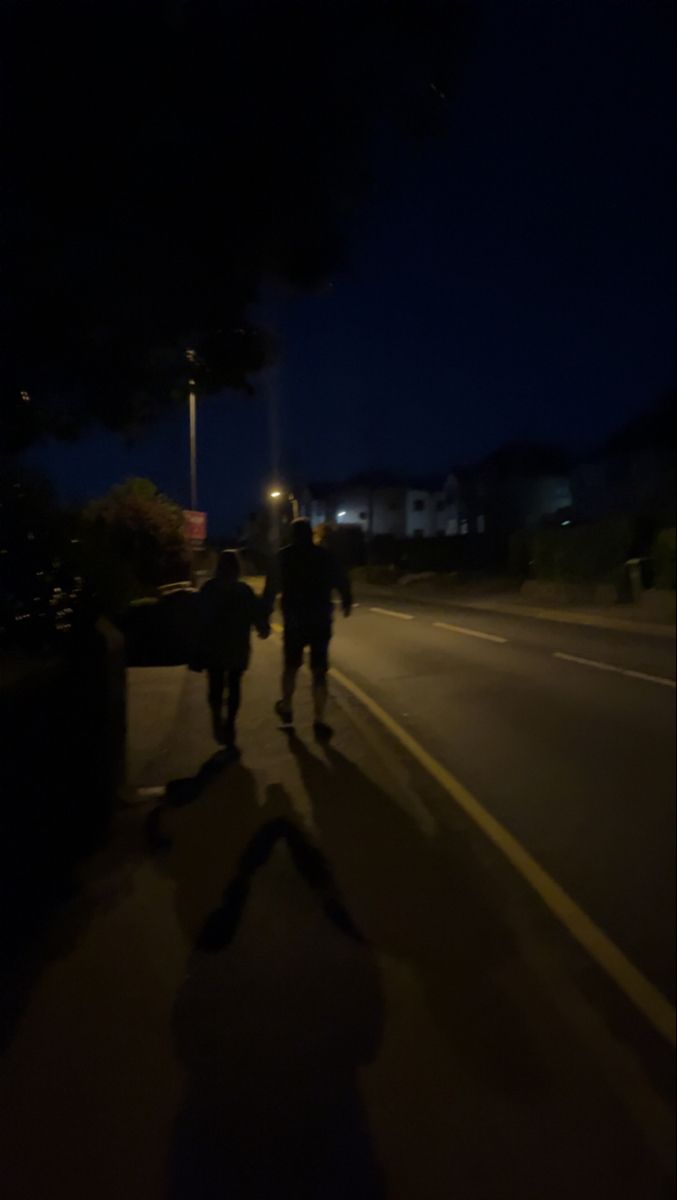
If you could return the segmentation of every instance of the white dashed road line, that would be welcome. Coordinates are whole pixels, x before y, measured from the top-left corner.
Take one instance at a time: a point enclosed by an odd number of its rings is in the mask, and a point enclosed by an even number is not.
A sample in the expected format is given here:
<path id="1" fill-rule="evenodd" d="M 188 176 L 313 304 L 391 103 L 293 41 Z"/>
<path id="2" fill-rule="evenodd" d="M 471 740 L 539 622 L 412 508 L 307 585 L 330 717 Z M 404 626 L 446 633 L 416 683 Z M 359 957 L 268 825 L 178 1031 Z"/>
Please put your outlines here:
<path id="1" fill-rule="evenodd" d="M 385 609 L 377 607 L 371 607 L 370 610 L 372 612 L 397 618 L 404 620 L 413 620 L 414 618 L 412 615 L 400 612 Z"/>
<path id="2" fill-rule="evenodd" d="M 627 677 L 657 684 L 675 689 L 677 685 L 675 680 L 665 677 L 656 676 L 642 672 L 623 668 L 595 660 L 591 660 L 561 652 L 555 652 L 553 656 L 559 659 L 603 671 L 619 674 Z"/>
<path id="3" fill-rule="evenodd" d="M 434 627 L 447 630 L 459 634 L 474 637 L 500 644 L 506 644 L 508 639 L 500 636 L 479 631 L 442 622 L 434 622 Z"/>

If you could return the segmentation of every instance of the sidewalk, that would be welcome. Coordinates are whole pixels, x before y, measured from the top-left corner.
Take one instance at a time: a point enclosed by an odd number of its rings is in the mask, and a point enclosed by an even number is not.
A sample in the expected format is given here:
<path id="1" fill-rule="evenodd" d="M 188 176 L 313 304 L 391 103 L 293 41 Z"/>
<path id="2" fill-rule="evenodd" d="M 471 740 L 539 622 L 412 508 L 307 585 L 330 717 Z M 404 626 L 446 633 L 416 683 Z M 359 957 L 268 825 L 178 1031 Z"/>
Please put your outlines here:
<path id="1" fill-rule="evenodd" d="M 323 751 L 312 742 L 306 686 L 297 706 L 297 737 L 282 734 L 271 715 L 280 643 L 259 644 L 245 685 L 240 764 L 226 766 L 210 736 L 203 678 L 184 672 L 179 689 L 167 675 L 162 754 L 153 760 L 132 749 L 147 781 L 171 783 L 165 803 L 122 810 L 113 842 L 85 870 L 83 891 L 53 930 L 46 961 L 34 980 L 2 1065 L 0 1151 L 6 1200 L 155 1200 L 212 1197 L 253 1200 L 496 1200 L 656 1198 L 671 1195 L 672 1113 L 641 1066 L 661 1057 L 628 1010 L 482 837 L 352 699 L 336 690 L 331 713 L 336 739 Z M 156 713 L 162 677 L 153 680 Z"/>
<path id="2" fill-rule="evenodd" d="M 480 597 L 443 590 L 427 589 L 418 585 L 389 587 L 361 582 L 356 589 L 359 596 L 412 602 L 439 607 L 464 608 L 615 631 L 635 633 L 674 640 L 677 636 L 676 624 L 649 619 L 641 608 L 631 605 L 622 605 L 591 607 L 572 605 L 565 608 L 530 604 L 523 601 L 518 593 L 511 593 L 507 600 L 497 596 Z"/>

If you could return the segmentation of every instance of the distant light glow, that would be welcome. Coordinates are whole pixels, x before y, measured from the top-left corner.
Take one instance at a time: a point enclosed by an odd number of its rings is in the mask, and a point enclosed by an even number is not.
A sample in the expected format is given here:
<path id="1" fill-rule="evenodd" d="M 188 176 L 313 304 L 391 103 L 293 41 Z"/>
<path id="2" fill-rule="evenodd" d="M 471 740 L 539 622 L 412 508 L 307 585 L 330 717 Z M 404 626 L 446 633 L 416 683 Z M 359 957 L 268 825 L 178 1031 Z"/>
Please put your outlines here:
<path id="1" fill-rule="evenodd" d="M 342 510 L 337 513 L 338 519 L 346 517 L 347 513 L 345 510 Z"/>
<path id="2" fill-rule="evenodd" d="M 282 494 L 280 490 L 274 490 L 270 492 L 270 498 L 272 499 L 276 499 L 280 498 Z"/>
<path id="3" fill-rule="evenodd" d="M 565 520 L 561 522 L 562 527 L 570 526 L 572 524 L 571 520 Z"/>

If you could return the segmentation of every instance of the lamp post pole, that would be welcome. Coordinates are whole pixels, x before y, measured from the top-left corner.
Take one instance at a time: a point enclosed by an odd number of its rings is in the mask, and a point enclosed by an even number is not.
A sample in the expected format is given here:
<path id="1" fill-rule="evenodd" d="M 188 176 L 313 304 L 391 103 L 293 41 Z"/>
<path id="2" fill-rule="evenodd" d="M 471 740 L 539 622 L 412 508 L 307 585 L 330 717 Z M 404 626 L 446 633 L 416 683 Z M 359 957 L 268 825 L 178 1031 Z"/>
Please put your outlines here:
<path id="1" fill-rule="evenodd" d="M 192 511 L 197 511 L 198 504 L 197 487 L 197 457 L 196 434 L 196 381 L 193 377 L 188 380 L 189 392 L 188 396 L 189 416 L 190 475 L 190 502 Z M 185 352 L 186 358 L 189 364 L 193 367 L 197 364 L 197 355 L 195 349 L 187 348 Z"/>
<path id="2" fill-rule="evenodd" d="M 196 512 L 198 505 L 197 484 L 197 461 L 196 438 L 196 401 L 195 380 L 189 380 L 189 429 L 190 451 L 190 495 L 191 509 Z"/>

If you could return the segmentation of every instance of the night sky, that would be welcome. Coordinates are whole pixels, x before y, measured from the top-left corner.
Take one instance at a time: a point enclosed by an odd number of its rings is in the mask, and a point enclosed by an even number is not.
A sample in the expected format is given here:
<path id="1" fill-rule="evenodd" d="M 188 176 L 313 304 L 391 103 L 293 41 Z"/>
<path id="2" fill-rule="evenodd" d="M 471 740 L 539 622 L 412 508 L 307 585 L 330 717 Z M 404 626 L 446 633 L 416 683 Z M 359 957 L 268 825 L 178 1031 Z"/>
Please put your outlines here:
<path id="1" fill-rule="evenodd" d="M 296 296 L 270 289 L 260 308 L 281 342 L 280 362 L 253 399 L 229 394 L 203 401 L 199 408 L 200 504 L 209 511 L 212 533 L 230 533 L 257 502 L 272 471 L 267 399 L 272 393 L 280 409 L 282 469 L 290 479 L 338 478 L 366 468 L 386 467 L 418 476 L 476 459 L 509 439 L 560 442 L 577 451 L 592 445 L 675 385 L 674 5 L 657 0 L 496 0 L 483 0 L 475 43 L 443 134 L 419 147 L 383 145 L 374 152 L 375 192 L 353 222 L 350 263 L 320 295 Z M 92 496 L 129 474 L 148 475 L 173 497 L 188 501 L 186 414 L 176 412 L 129 445 L 119 437 L 99 430 L 70 445 L 39 446 L 29 460 L 50 473 L 67 501 Z"/>

